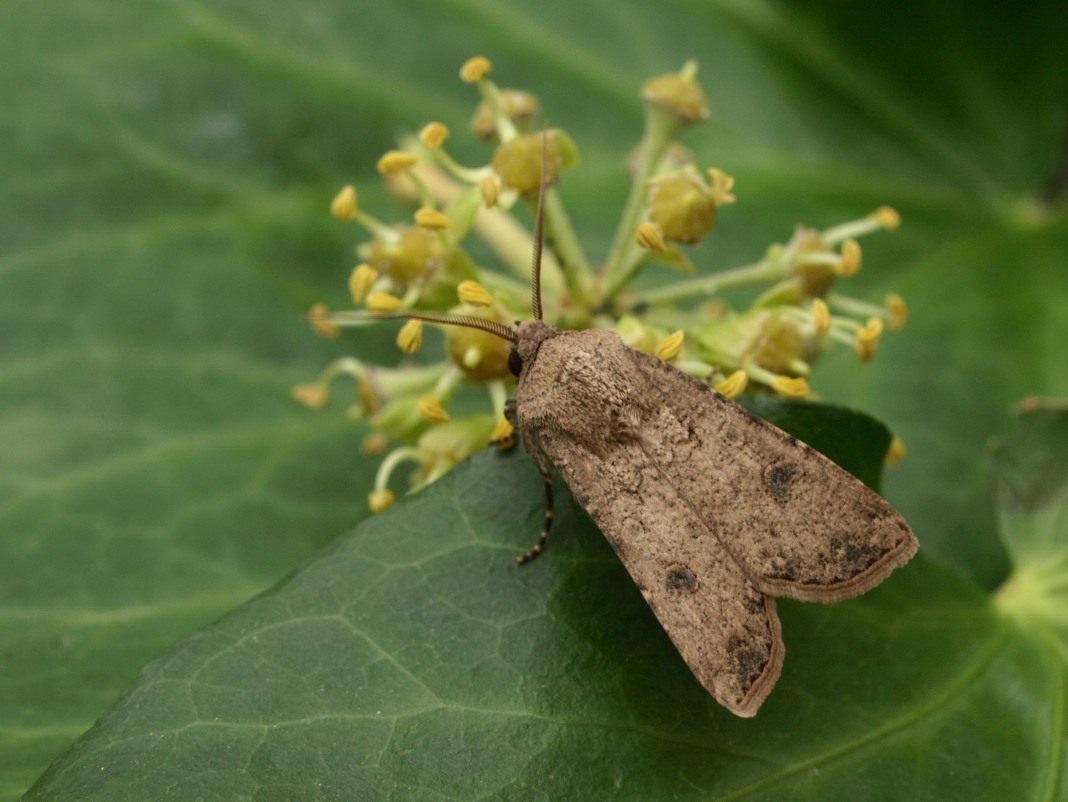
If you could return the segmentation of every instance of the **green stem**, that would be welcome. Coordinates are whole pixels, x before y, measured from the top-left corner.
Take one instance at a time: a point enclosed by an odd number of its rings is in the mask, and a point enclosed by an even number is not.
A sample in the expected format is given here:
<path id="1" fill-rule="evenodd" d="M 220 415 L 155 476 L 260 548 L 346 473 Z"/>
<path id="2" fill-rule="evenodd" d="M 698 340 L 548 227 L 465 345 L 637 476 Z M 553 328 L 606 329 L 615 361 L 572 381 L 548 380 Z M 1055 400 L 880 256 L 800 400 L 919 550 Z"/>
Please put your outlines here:
<path id="1" fill-rule="evenodd" d="M 633 235 L 644 207 L 648 181 L 654 173 L 666 148 L 680 127 L 680 120 L 669 113 L 650 107 L 646 112 L 645 125 L 641 153 L 628 197 L 616 231 L 603 274 L 604 300 L 611 300 L 633 275 L 642 260 L 635 261 L 632 249 L 639 248 L 633 241 Z"/>
<path id="2" fill-rule="evenodd" d="M 555 190 L 548 190 L 545 199 L 545 221 L 546 229 L 554 251 L 560 260 L 564 279 L 570 294 L 578 305 L 587 306 L 590 300 L 590 288 L 592 280 L 592 270 L 558 194 Z"/>
<path id="3" fill-rule="evenodd" d="M 671 304 L 686 298 L 712 295 L 726 289 L 781 280 L 788 275 L 788 271 L 780 264 L 766 260 L 762 260 L 753 264 L 727 270 L 708 276 L 704 276 L 645 291 L 640 294 L 640 300 L 651 305 Z"/>

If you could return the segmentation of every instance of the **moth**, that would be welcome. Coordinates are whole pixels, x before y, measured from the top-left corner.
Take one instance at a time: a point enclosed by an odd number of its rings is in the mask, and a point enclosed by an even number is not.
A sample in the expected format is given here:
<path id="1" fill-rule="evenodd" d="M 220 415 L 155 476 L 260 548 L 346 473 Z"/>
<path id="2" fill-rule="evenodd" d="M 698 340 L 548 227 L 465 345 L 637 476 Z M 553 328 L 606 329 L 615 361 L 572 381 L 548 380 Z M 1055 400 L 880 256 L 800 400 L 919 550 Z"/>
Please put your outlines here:
<path id="1" fill-rule="evenodd" d="M 753 717 L 776 683 L 783 665 L 784 647 L 775 597 L 827 602 L 854 597 L 871 589 L 914 555 L 918 545 L 907 523 L 884 499 L 820 453 L 665 362 L 626 346 L 613 331 L 562 331 L 542 321 L 540 282 L 545 166 L 536 222 L 532 283 L 533 320 L 513 326 L 461 315 L 408 312 L 374 316 L 417 319 L 483 329 L 512 343 L 509 368 L 517 378 L 516 393 L 506 412 L 543 477 L 546 506 L 544 526 L 536 545 L 516 560 L 525 564 L 543 551 L 552 525 L 554 467 L 609 542 L 695 677 L 719 703 L 738 716 Z"/>

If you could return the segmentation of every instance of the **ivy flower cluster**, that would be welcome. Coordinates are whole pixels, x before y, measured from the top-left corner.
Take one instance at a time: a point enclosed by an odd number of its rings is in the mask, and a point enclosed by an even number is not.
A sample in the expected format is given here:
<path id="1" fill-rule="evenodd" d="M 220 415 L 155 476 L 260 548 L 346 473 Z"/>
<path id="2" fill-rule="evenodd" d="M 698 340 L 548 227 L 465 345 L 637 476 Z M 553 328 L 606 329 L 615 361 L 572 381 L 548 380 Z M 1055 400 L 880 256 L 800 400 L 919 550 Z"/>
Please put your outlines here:
<path id="1" fill-rule="evenodd" d="M 694 249 L 712 232 L 722 210 L 735 202 L 734 179 L 719 167 L 700 168 L 676 140 L 681 131 L 709 117 L 709 105 L 691 60 L 678 72 L 652 78 L 644 84 L 645 129 L 632 161 L 632 183 L 609 252 L 596 263 L 587 256 L 556 187 L 563 173 L 578 163 L 578 147 L 564 129 L 540 127 L 540 101 L 526 90 L 500 88 L 490 77 L 491 62 L 479 56 L 463 64 L 459 78 L 479 91 L 469 130 L 491 149 L 487 164 L 462 165 L 448 150 L 449 128 L 436 120 L 378 160 L 377 167 L 394 195 L 416 207 L 409 220 L 389 224 L 362 208 L 355 186 L 343 186 L 330 205 L 331 215 L 366 232 L 347 283 L 357 315 L 316 304 L 308 313 L 309 324 L 323 337 L 337 337 L 344 326 L 390 325 L 373 320 L 374 313 L 445 312 L 510 324 L 529 317 L 532 234 L 513 214 L 519 206 L 537 204 L 543 163 L 547 174 L 543 213 L 548 246 L 541 261 L 546 320 L 562 328 L 614 329 L 628 346 L 650 353 L 733 398 L 746 390 L 802 399 L 810 394 L 809 376 L 819 355 L 836 344 L 851 348 L 861 361 L 875 357 L 883 331 L 902 328 L 908 315 L 904 300 L 892 293 L 879 304 L 843 293 L 838 286 L 861 268 L 861 236 L 898 227 L 899 215 L 889 206 L 824 230 L 798 226 L 786 242 L 772 244 L 754 263 L 708 272 L 694 263 L 705 256 Z M 402 466 L 410 466 L 407 489 L 417 489 L 439 478 L 467 455 L 490 444 L 508 449 L 516 438 L 502 412 L 514 381 L 507 367 L 509 344 L 485 331 L 443 325 L 444 352 L 438 361 L 388 369 L 351 356 L 330 363 L 315 381 L 293 387 L 292 397 L 312 410 L 325 406 L 338 379 L 352 379 L 356 391 L 349 414 L 370 424 L 362 451 L 382 458 L 368 503 L 374 512 L 389 508 L 402 484 L 394 477 Z M 484 390 L 484 411 L 450 414 L 450 401 L 464 383 Z M 651 264 L 681 272 L 682 277 L 639 292 L 631 287 L 634 277 Z M 410 319 L 399 327 L 395 344 L 406 355 L 421 350 L 426 322 Z M 756 297 L 743 308 L 732 308 L 721 293 L 741 287 L 757 287 Z M 503 270 L 479 264 L 464 243 L 478 238 Z"/>

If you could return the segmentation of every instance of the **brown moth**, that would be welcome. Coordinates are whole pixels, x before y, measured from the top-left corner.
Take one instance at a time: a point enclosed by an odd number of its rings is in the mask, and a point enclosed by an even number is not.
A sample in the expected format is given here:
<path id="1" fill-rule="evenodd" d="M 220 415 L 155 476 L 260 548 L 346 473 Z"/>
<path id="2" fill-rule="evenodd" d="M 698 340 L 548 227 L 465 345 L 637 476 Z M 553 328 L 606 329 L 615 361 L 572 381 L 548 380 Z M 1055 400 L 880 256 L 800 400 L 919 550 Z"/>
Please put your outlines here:
<path id="1" fill-rule="evenodd" d="M 513 345 L 509 366 L 517 377 L 516 395 L 507 412 L 543 477 L 546 497 L 546 521 L 536 546 L 516 560 L 522 565 L 542 552 L 553 520 L 552 467 L 558 470 L 575 496 L 607 538 L 693 674 L 718 702 L 738 716 L 752 717 L 778 681 L 785 651 L 774 597 L 827 602 L 853 597 L 873 588 L 914 555 L 918 545 L 906 522 L 884 499 L 826 457 L 703 384 L 654 357 L 627 347 L 615 333 L 603 330 L 563 331 L 541 321 L 540 267 L 545 167 L 538 208 L 532 283 L 533 320 L 513 327 L 479 318 L 418 312 L 377 315 L 475 327 L 506 339 Z"/>

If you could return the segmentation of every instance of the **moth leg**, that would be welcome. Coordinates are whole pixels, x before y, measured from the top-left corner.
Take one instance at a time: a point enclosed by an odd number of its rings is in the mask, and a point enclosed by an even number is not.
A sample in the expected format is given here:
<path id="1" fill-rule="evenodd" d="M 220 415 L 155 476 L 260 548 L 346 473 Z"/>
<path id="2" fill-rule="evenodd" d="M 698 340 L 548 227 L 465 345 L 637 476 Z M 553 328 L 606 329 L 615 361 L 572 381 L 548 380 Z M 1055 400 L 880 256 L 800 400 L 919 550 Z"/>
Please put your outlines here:
<path id="1" fill-rule="evenodd" d="M 542 477 L 545 495 L 545 516 L 542 530 L 536 543 L 530 550 L 516 557 L 516 564 L 521 565 L 526 564 L 541 554 L 545 547 L 552 527 L 554 516 L 554 503 L 553 486 L 551 474 L 538 465 Z"/>

